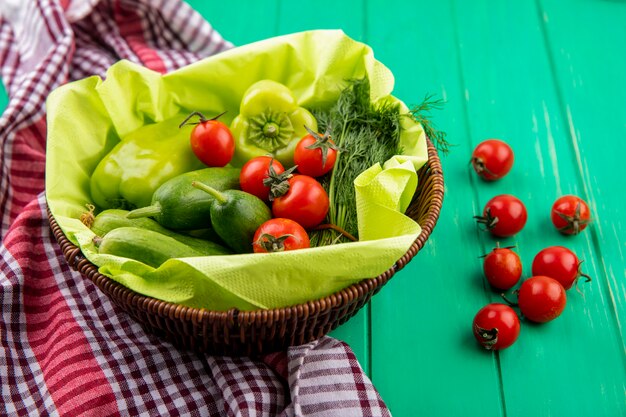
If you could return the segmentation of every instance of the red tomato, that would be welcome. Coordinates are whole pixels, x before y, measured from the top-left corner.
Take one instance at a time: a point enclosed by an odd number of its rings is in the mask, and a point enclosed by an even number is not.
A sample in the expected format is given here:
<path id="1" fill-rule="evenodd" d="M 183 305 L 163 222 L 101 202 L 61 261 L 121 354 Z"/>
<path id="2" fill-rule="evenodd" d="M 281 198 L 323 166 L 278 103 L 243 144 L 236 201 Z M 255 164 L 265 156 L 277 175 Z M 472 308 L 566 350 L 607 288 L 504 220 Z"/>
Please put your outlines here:
<path id="1" fill-rule="evenodd" d="M 518 303 L 521 313 L 528 319 L 532 321 L 542 323 L 550 321 L 560 316 L 564 309 L 566 304 L 566 295 L 564 287 L 555 279 L 541 275 L 530 277 L 521 284 L 518 294 Z"/>
<path id="2" fill-rule="evenodd" d="M 500 350 L 508 347 L 516 341 L 520 332 L 520 324 L 518 316 L 510 306 L 499 303 L 491 303 L 479 310 L 473 321 L 473 333 L 477 341 L 487 350 Z"/>
<path id="3" fill-rule="evenodd" d="M 494 181 L 503 177 L 509 172 L 512 167 L 514 160 L 514 154 L 510 146 L 506 143 L 497 139 L 490 139 L 484 141 L 477 145 L 472 154 L 471 162 L 474 169 L 480 177 L 487 181 Z"/>
<path id="4" fill-rule="evenodd" d="M 323 136 L 316 133 L 307 128 L 309 134 L 303 137 L 298 143 L 294 153 L 294 162 L 298 170 L 301 174 L 308 175 L 312 177 L 319 177 L 325 174 L 331 170 L 335 163 L 337 155 L 337 148 L 332 139 L 328 130 Z"/>
<path id="5" fill-rule="evenodd" d="M 324 219 L 328 211 L 329 203 L 328 195 L 320 183 L 310 176 L 302 175 L 293 175 L 288 181 L 289 185 L 289 189 L 285 194 L 274 199 L 272 205 L 272 210 L 274 217 L 288 218 L 297 222 L 306 229 L 312 228 L 320 224 Z"/>
<path id="6" fill-rule="evenodd" d="M 559 246 L 551 246 L 540 251 L 535 257 L 532 264 L 532 274 L 548 276 L 556 280 L 567 290 L 571 288 L 574 283 L 582 276 L 586 278 L 588 283 L 591 279 L 589 276 L 580 272 L 580 265 L 581 263 L 575 253 L 565 247 Z"/>
<path id="7" fill-rule="evenodd" d="M 522 273 L 522 265 L 519 255 L 509 248 L 501 248 L 497 247 L 484 257 L 483 268 L 485 276 L 490 284 L 497 289 L 506 290 L 511 288 L 516 285 L 520 278 Z"/>
<path id="8" fill-rule="evenodd" d="M 574 235 L 579 233 L 586 228 L 590 220 L 590 211 L 586 202 L 577 196 L 571 195 L 567 195 L 557 199 L 553 205 L 551 211 L 551 219 L 553 224 L 561 233 L 569 235 Z"/>
<path id="9" fill-rule="evenodd" d="M 310 247 L 310 241 L 307 233 L 303 227 L 294 221 L 286 218 L 274 218 L 265 222 L 259 227 L 255 233 L 253 243 L 253 249 L 255 253 L 275 252 L 292 250 L 306 248 Z"/>
<path id="10" fill-rule="evenodd" d="M 478 223 L 482 223 L 492 235 L 500 237 L 507 237 L 512 236 L 522 230 L 526 223 L 527 219 L 527 212 L 523 203 L 517 198 L 511 195 L 503 194 L 494 197 L 488 201 L 484 208 L 482 216 L 474 216 Z"/>
<path id="11" fill-rule="evenodd" d="M 285 171 L 283 165 L 278 161 L 269 156 L 261 156 L 250 159 L 242 168 L 239 176 L 241 190 L 252 194 L 265 201 L 269 201 L 269 195 L 270 187 L 265 185 L 264 184 L 264 180 L 270 177 L 270 161 L 275 174 L 280 174 Z"/>
<path id="12" fill-rule="evenodd" d="M 199 160 L 209 167 L 222 167 L 230 162 L 234 154 L 234 140 L 231 131 L 227 125 L 217 120 L 223 113 L 211 119 L 206 119 L 200 112 L 194 112 L 181 123 L 180 127 L 184 126 L 192 116 L 199 116 L 200 120 L 193 129 L 191 133 L 190 140 L 191 149 Z"/>

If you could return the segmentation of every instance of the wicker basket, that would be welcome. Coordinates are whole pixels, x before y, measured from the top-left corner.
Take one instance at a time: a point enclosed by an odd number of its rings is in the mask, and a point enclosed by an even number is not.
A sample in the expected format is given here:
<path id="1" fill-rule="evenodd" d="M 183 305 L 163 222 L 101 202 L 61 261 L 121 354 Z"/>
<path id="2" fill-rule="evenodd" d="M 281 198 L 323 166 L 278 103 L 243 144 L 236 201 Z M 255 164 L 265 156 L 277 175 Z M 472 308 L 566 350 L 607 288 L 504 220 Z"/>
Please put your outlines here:
<path id="1" fill-rule="evenodd" d="M 48 212 L 51 228 L 69 265 L 91 280 L 119 306 L 143 326 L 146 330 L 170 341 L 176 346 L 211 354 L 235 356 L 254 356 L 284 349 L 289 346 L 304 344 L 323 336 L 348 320 L 376 294 L 389 279 L 412 259 L 423 246 L 430 235 L 439 217 L 444 192 L 442 171 L 437 151 L 428 139 L 428 161 L 418 172 L 419 183 L 415 194 L 406 214 L 418 222 L 422 228 L 422 232 L 406 253 L 389 269 L 375 278 L 368 278 L 324 298 L 289 307 L 254 311 L 241 311 L 234 309 L 225 312 L 187 307 L 140 295 L 98 272 L 98 268 L 84 257 L 79 249 L 67 239 L 50 212 Z"/>

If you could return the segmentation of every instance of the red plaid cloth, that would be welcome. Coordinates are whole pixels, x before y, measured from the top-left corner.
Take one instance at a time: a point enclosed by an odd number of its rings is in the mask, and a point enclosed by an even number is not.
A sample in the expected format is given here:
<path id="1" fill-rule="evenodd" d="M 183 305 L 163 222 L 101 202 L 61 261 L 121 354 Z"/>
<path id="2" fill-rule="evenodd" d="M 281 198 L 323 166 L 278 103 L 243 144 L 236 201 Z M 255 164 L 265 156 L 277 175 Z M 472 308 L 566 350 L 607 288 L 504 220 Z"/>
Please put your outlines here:
<path id="1" fill-rule="evenodd" d="M 0 406 L 0 415 L 15 416 L 55 415 L 70 416 L 169 416 L 180 415 L 207 416 L 386 416 L 391 415 L 347 345 L 329 337 L 254 361 L 247 358 L 208 357 L 179 350 L 145 332 L 105 297 L 93 284 L 68 267 L 50 231 L 43 192 L 46 142 L 45 100 L 50 91 L 60 84 L 94 74 L 103 75 L 108 67 L 119 59 L 127 59 L 164 73 L 226 49 L 231 46 L 187 4 L 177 0 L 1 0 L 0 5 L 0 71 L 11 101 L 0 119 L 1 156 L 0 197 L 1 220 L 0 274 L 0 384 L 3 402 Z"/>

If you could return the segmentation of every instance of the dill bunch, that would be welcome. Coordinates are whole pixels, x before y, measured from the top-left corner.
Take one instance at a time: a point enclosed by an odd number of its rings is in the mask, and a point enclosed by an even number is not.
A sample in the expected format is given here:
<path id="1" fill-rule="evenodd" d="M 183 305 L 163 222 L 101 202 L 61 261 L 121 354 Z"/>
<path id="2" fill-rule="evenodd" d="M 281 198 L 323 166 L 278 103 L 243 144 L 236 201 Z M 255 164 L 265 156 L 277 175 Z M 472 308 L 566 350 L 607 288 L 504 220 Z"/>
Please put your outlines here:
<path id="1" fill-rule="evenodd" d="M 341 93 L 337 102 L 330 109 L 314 109 L 313 113 L 317 120 L 319 130 L 324 131 L 330 126 L 333 132 L 333 140 L 340 149 L 333 170 L 322 179 L 321 183 L 328 192 L 330 204 L 327 222 L 337 226 L 353 236 L 358 237 L 358 228 L 355 193 L 353 182 L 358 175 L 376 163 L 382 164 L 394 155 L 402 153 L 400 145 L 401 119 L 400 105 L 385 102 L 375 106 L 370 99 L 370 86 L 368 78 L 349 80 L 348 85 Z M 313 231 L 311 238 L 312 246 L 320 246 L 341 242 L 347 240 L 343 235 L 331 229 Z"/>

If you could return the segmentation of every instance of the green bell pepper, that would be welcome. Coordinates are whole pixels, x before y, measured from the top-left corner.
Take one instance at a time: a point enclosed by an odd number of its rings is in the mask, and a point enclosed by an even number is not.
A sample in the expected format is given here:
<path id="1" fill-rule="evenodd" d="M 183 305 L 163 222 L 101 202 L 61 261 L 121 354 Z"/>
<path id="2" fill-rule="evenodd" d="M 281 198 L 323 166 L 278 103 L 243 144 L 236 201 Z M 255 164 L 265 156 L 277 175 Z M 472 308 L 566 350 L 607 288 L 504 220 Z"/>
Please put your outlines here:
<path id="1" fill-rule="evenodd" d="M 172 119 L 142 127 L 125 136 L 98 164 L 90 179 L 91 196 L 94 203 L 101 209 L 114 208 L 133 209 L 150 205 L 154 191 L 163 183 L 177 175 L 205 167 L 193 153 L 189 144 L 189 133 L 178 128 L 179 119 Z"/>
<path id="2" fill-rule="evenodd" d="M 240 106 L 240 114 L 231 122 L 231 129 L 235 142 L 235 152 L 231 164 L 241 166 L 254 157 L 265 155 L 271 155 L 286 167 L 293 166 L 293 157 L 296 146 L 300 139 L 308 133 L 305 126 L 315 131 L 317 130 L 317 121 L 309 111 L 298 105 L 297 100 L 290 89 L 284 85 L 271 80 L 261 80 L 251 85 L 245 93 Z"/>

